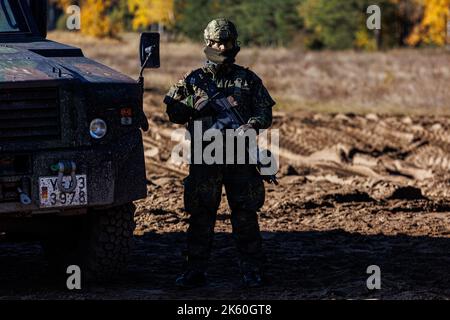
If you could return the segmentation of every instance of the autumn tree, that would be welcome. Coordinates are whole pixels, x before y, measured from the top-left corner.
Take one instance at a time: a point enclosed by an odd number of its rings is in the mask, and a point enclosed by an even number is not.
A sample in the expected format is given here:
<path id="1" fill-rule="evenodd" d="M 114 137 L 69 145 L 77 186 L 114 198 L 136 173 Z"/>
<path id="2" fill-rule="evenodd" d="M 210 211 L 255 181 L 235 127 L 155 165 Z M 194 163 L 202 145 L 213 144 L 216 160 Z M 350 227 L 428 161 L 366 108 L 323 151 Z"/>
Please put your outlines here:
<path id="1" fill-rule="evenodd" d="M 410 45 L 427 44 L 434 44 L 440 46 L 445 45 L 447 40 L 446 37 L 447 24 L 449 20 L 450 10 L 450 0 L 422 0 L 424 8 L 424 14 L 421 23 L 414 28 L 414 30 L 407 40 Z"/>
<path id="2" fill-rule="evenodd" d="M 66 0 L 52 0 L 52 2 L 57 4 L 64 12 L 71 5 L 79 5 L 81 9 L 81 33 L 97 37 L 115 37 L 122 28 L 122 22 L 112 19 L 114 10 L 120 6 L 121 0 L 80 0 L 76 1 Z"/>
<path id="3" fill-rule="evenodd" d="M 158 24 L 161 30 L 162 26 L 168 27 L 173 25 L 175 20 L 174 15 L 174 0 L 128 0 L 128 8 L 129 12 L 133 15 L 132 26 L 133 30 L 139 30 L 147 28 L 153 24 Z"/>

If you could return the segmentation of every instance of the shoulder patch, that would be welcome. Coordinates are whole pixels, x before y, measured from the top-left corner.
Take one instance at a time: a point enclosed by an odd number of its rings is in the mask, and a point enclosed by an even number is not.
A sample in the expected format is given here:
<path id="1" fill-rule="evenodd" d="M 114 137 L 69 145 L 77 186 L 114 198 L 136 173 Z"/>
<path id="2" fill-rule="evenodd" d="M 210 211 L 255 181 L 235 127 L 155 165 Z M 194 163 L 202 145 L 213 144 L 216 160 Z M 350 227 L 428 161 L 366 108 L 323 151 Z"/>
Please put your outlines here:
<path id="1" fill-rule="evenodd" d="M 194 70 L 187 75 L 186 78 L 186 82 L 191 85 L 197 85 L 201 82 L 204 77 L 204 72 L 202 68 L 200 68 L 195 70 Z"/>

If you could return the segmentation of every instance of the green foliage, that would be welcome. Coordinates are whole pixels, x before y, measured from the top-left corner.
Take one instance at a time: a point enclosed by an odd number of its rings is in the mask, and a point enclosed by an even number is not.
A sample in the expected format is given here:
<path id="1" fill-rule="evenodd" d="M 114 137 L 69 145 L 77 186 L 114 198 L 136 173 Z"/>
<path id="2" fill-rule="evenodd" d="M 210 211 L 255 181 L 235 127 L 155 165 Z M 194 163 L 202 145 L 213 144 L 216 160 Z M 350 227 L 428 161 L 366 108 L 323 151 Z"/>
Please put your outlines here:
<path id="1" fill-rule="evenodd" d="M 234 22 L 237 26 L 239 34 L 239 41 L 244 44 L 263 45 L 285 45 L 289 44 L 302 28 L 302 22 L 295 8 L 303 1 L 301 0 L 201 0 L 194 1 L 182 0 L 176 0 L 175 5 L 176 11 L 176 30 L 194 40 L 199 40 L 203 39 L 203 31 L 209 21 L 214 18 L 221 17 L 227 18 Z"/>
<path id="2" fill-rule="evenodd" d="M 63 31 L 67 30 L 67 26 L 66 25 L 67 21 L 67 17 L 66 15 L 62 15 L 57 19 L 56 24 L 56 28 L 57 30 L 61 30 Z"/>
<path id="3" fill-rule="evenodd" d="M 307 0 L 299 9 L 300 13 L 305 20 L 305 25 L 310 32 L 307 42 L 308 46 L 313 47 L 325 47 L 333 49 L 342 49 L 352 47 L 359 21 L 358 16 L 357 0 L 349 0 L 345 1 L 337 0 Z"/>
<path id="4" fill-rule="evenodd" d="M 306 45 L 311 48 L 322 48 L 338 49 L 359 48 L 369 50 L 373 50 L 377 48 L 389 48 L 404 44 L 405 39 L 411 30 L 413 25 L 417 22 L 417 0 L 348 0 L 344 1 L 338 0 L 306 0 L 299 8 L 299 13 L 304 19 L 308 36 Z M 378 5 L 381 9 L 381 22 L 382 28 L 380 31 L 368 30 L 366 24 L 367 18 L 370 16 L 365 12 L 370 5 Z"/>
<path id="5" fill-rule="evenodd" d="M 301 3 L 297 0 L 253 0 L 249 1 L 244 1 L 235 6 L 229 6 L 228 14 L 231 19 L 235 21 L 241 34 L 240 39 L 244 44 L 252 44 L 264 46 L 284 46 L 289 44 L 292 40 L 301 30 L 303 23 L 295 8 Z"/>
<path id="6" fill-rule="evenodd" d="M 239 34 L 239 41 L 244 45 L 271 46 L 286 46 L 300 43 L 312 49 L 345 49 L 352 48 L 370 50 L 423 43 L 444 43 L 445 22 L 449 14 L 447 9 L 449 0 L 103 0 L 50 0 L 51 4 L 59 7 L 64 15 L 64 8 L 71 4 L 78 3 L 83 7 L 82 14 L 83 31 L 99 36 L 111 36 L 123 30 L 147 29 L 152 23 L 160 23 L 165 26 L 165 30 L 199 42 L 203 41 L 203 32 L 208 22 L 215 18 L 221 17 L 228 18 L 236 24 Z M 366 24 L 368 6 L 377 4 L 381 9 L 382 27 L 380 31 L 368 30 Z M 65 29 L 65 18 L 60 18 L 57 22 L 57 28 Z"/>
<path id="7" fill-rule="evenodd" d="M 239 39 L 243 45 L 274 46 L 286 46 L 299 37 L 304 38 L 304 44 L 308 47 L 314 49 L 326 48 L 331 49 L 338 49 L 358 48 L 368 50 L 391 47 L 402 44 L 411 29 L 410 25 L 416 23 L 410 13 L 417 7 L 417 0 L 247 0 L 175 0 L 175 31 L 195 41 L 201 41 L 203 37 L 203 31 L 206 25 L 212 18 L 225 17 L 236 23 L 240 35 Z M 367 29 L 366 22 L 368 15 L 366 11 L 367 7 L 373 4 L 379 5 L 382 11 L 382 32 L 376 32 Z"/>
<path id="8" fill-rule="evenodd" d="M 203 31 L 209 21 L 214 18 L 218 11 L 213 10 L 215 7 L 220 5 L 220 1 L 214 0 L 197 0 L 193 1 L 185 0 L 175 0 L 175 19 L 176 21 L 174 29 L 177 32 L 195 41 L 203 41 Z"/>

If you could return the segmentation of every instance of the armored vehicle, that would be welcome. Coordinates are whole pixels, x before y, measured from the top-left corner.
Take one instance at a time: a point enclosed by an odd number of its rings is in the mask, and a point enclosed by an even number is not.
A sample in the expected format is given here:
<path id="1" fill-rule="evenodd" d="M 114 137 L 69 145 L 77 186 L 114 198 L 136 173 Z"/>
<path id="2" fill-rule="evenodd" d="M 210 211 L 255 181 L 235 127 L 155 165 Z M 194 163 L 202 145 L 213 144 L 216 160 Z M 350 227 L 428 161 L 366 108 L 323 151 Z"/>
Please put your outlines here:
<path id="1" fill-rule="evenodd" d="M 136 81 L 84 56 L 81 49 L 47 40 L 47 0 L 0 0 L 0 237 L 11 239 L 40 239 L 51 265 L 61 271 L 71 265 L 79 265 L 83 274 L 92 279 L 108 279 L 122 270 L 126 263 L 133 237 L 135 208 L 133 201 L 146 197 L 146 181 L 141 128 L 147 129 L 148 124 L 143 111 L 143 83 L 142 72 L 145 67 L 156 67 L 159 63 L 159 55 L 155 58 L 155 49 L 159 44 L 159 37 L 151 34 L 141 38 L 141 64 L 144 60 L 140 81 Z"/>

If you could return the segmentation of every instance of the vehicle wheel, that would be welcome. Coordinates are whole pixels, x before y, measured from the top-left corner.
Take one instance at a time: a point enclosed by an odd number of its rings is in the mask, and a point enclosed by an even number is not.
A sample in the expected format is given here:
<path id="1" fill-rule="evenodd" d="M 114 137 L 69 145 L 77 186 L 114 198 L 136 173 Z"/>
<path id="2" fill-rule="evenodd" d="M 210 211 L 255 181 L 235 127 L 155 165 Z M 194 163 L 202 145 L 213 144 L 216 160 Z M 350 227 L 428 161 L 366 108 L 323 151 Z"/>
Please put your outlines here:
<path id="1" fill-rule="evenodd" d="M 64 232 L 53 235 L 44 241 L 44 250 L 49 260 L 51 270 L 59 275 L 67 277 L 66 272 L 68 266 L 75 265 L 81 267 L 82 279 L 89 281 L 106 281 L 111 279 L 120 274 L 126 266 L 133 242 L 133 233 L 135 226 L 134 218 L 135 206 L 131 203 L 124 205 L 103 210 L 91 210 L 88 215 L 77 221 L 72 226 L 69 230 L 64 229 Z"/>

